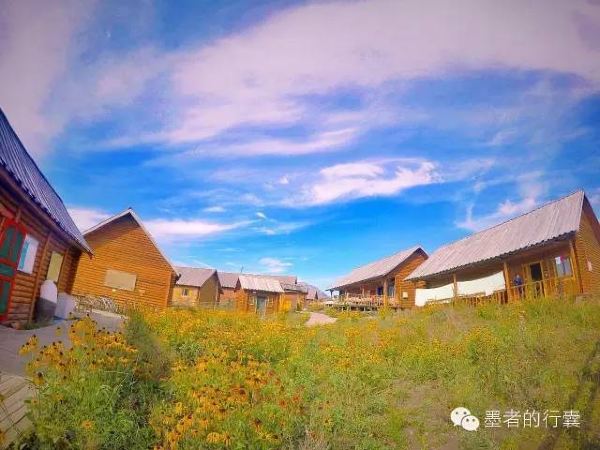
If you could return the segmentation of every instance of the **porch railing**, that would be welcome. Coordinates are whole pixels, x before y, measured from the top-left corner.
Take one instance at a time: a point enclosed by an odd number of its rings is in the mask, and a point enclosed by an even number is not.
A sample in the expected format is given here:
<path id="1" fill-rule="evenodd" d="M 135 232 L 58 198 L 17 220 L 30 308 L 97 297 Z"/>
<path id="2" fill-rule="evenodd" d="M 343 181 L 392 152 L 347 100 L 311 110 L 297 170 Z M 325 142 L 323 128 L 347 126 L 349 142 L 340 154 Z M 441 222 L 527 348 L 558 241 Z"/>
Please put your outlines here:
<path id="1" fill-rule="evenodd" d="M 466 303 L 475 306 L 486 303 L 506 303 L 510 301 L 528 300 L 532 300 L 544 297 L 568 297 L 576 295 L 579 291 L 574 277 L 556 277 L 528 283 L 518 286 L 511 286 L 507 289 L 498 290 L 489 295 L 484 293 L 461 295 L 452 298 L 429 301 L 425 304 L 429 305 L 453 303 Z"/>
<path id="2" fill-rule="evenodd" d="M 567 297 L 576 295 L 578 292 L 578 287 L 574 277 L 556 277 L 528 283 L 518 286 L 511 286 L 508 290 L 510 300 L 533 299 L 544 297 Z"/>
<path id="3" fill-rule="evenodd" d="M 341 295 L 333 296 L 331 300 L 336 303 L 342 305 L 361 307 L 382 307 L 386 304 L 386 299 L 384 295 L 374 295 L 345 293 Z M 387 302 L 388 306 L 395 306 L 399 304 L 398 299 L 394 296 L 387 296 Z"/>

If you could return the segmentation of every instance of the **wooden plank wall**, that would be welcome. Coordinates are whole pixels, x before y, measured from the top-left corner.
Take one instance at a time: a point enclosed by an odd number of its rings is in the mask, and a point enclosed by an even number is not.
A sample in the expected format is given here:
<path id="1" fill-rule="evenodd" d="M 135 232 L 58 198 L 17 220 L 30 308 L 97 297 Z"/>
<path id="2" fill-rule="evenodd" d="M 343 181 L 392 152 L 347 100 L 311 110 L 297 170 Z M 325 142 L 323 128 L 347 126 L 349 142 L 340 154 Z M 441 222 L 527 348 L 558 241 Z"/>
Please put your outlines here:
<path id="1" fill-rule="evenodd" d="M 175 275 L 170 265 L 163 257 L 152 241 L 143 230 L 131 216 L 127 215 L 87 235 L 86 239 L 94 251 L 94 258 L 84 256 L 80 258 L 72 293 L 79 295 L 106 296 L 121 304 L 134 305 L 140 305 L 163 308 L 167 306 L 168 301 L 172 296 L 172 290 L 175 279 Z M 137 275 L 134 291 L 121 290 L 105 286 L 105 277 L 108 269 L 117 270 Z"/>
<path id="2" fill-rule="evenodd" d="M 201 305 L 215 305 L 219 298 L 217 274 L 213 274 L 204 284 L 202 287 L 190 286 L 184 286 L 176 285 L 173 289 L 171 300 L 171 304 L 174 306 L 187 306 L 189 307 Z M 182 297 L 182 291 L 184 288 L 188 288 L 188 297 Z"/>
<path id="3" fill-rule="evenodd" d="M 63 239 L 58 228 L 50 227 L 40 215 L 45 214 L 40 210 L 35 210 L 28 205 L 19 201 L 15 193 L 5 184 L 0 182 L 0 209 L 8 216 L 13 218 L 17 216 L 19 221 L 25 228 L 27 233 L 37 240 L 39 244 L 32 273 L 17 272 L 7 321 L 24 323 L 29 321 L 33 313 L 35 300 L 38 298 L 41 284 L 46 278 L 52 252 L 61 253 L 64 257 L 57 285 L 58 292 L 71 292 L 73 282 L 77 264 L 81 251 Z"/>
<path id="4" fill-rule="evenodd" d="M 584 293 L 600 293 L 600 227 L 592 209 L 589 203 L 584 203 L 584 206 L 579 230 L 576 235 L 575 243 L 575 247 L 581 278 L 581 282 Z M 587 262 L 591 263 L 591 272 L 589 263 Z"/>
<path id="5" fill-rule="evenodd" d="M 185 286 L 177 285 L 173 288 L 171 300 L 170 304 L 174 306 L 179 306 L 192 307 L 197 306 L 198 302 L 199 292 L 199 288 L 191 286 Z M 182 296 L 184 288 L 188 290 L 188 296 Z"/>
<path id="6" fill-rule="evenodd" d="M 199 291 L 199 295 L 198 300 L 201 303 L 206 304 L 217 303 L 219 296 L 218 288 L 219 289 L 218 283 L 218 279 L 216 273 L 215 273 L 206 281 Z"/>
<path id="7" fill-rule="evenodd" d="M 427 259 L 426 255 L 420 252 L 416 252 L 403 263 L 394 273 L 396 298 L 399 299 L 400 308 L 411 308 L 415 306 L 416 289 L 417 287 L 416 283 L 412 281 L 407 281 L 404 279 L 408 276 Z M 403 292 L 408 292 L 408 298 L 403 298 Z"/>

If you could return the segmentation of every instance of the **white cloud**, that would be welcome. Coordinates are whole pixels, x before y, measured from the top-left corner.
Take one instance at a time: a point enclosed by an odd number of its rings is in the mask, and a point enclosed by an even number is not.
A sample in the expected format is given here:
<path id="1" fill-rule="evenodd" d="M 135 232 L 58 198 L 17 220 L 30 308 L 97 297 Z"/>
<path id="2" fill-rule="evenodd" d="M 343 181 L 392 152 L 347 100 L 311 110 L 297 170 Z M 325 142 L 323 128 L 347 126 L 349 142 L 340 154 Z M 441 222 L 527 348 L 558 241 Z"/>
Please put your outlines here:
<path id="1" fill-rule="evenodd" d="M 204 212 L 213 213 L 221 213 L 226 211 L 226 209 L 222 206 L 210 206 L 212 207 L 207 207 L 203 209 Z"/>
<path id="2" fill-rule="evenodd" d="M 222 233 L 248 225 L 250 223 L 246 221 L 231 223 L 224 223 L 210 222 L 202 220 L 174 219 L 154 219 L 144 221 L 145 225 L 153 236 L 160 240 L 194 239 Z"/>
<path id="3" fill-rule="evenodd" d="M 277 274 L 286 272 L 293 264 L 289 262 L 276 258 L 272 257 L 264 257 L 259 260 L 259 263 L 267 273 Z"/>
<path id="4" fill-rule="evenodd" d="M 412 187 L 430 184 L 440 180 L 434 162 L 408 159 L 401 159 L 397 160 L 361 161 L 351 163 L 339 164 L 321 169 L 316 181 L 304 186 L 300 198 L 294 203 L 301 205 L 321 205 L 334 202 L 366 197 L 385 196 L 390 196 Z"/>
<path id="5" fill-rule="evenodd" d="M 256 228 L 256 230 L 266 235 L 273 236 L 273 235 L 288 234 L 306 227 L 313 223 L 306 221 L 286 222 L 272 221 L 270 224 L 262 226 Z"/>
<path id="6" fill-rule="evenodd" d="M 112 140 L 112 146 L 125 146 L 143 142 L 158 142 L 170 144 L 199 143 L 241 126 L 285 126 L 303 124 L 310 130 L 306 139 L 286 139 L 267 137 L 253 141 L 196 150 L 198 154 L 234 155 L 303 154 L 337 150 L 352 142 L 374 126 L 422 117 L 423 112 L 397 111 L 387 100 L 390 88 L 396 95 L 405 87 L 397 82 L 468 70 L 502 68 L 576 74 L 597 84 L 600 80 L 600 63 L 589 32 L 600 20 L 600 10 L 590 2 L 511 2 L 464 0 L 458 2 L 373 0 L 368 1 L 311 3 L 283 10 L 252 26 L 208 43 L 189 43 L 184 49 L 170 52 L 145 47 L 126 55 L 118 53 L 89 71 L 96 75 L 82 86 L 92 85 L 90 92 L 108 93 L 96 96 L 93 102 L 102 106 L 126 104 L 141 93 L 149 79 L 161 73 L 171 82 L 161 103 L 170 113 L 157 115 L 158 122 L 151 133 L 145 134 L 146 127 Z M 334 95 L 349 89 L 361 99 L 360 104 L 350 109 L 314 100 L 324 95 Z M 511 138 L 512 131 L 508 130 L 491 136 L 489 144 L 498 145 Z"/>
<path id="7" fill-rule="evenodd" d="M 258 217 L 260 219 L 266 220 L 267 218 L 267 216 L 262 212 L 258 212 L 256 213 L 256 217 Z"/>
<path id="8" fill-rule="evenodd" d="M 111 215 L 105 212 L 89 208 L 69 207 L 68 211 L 78 228 L 82 231 L 89 229 L 110 217 Z"/>
<path id="9" fill-rule="evenodd" d="M 486 229 L 534 209 L 538 204 L 537 198 L 532 197 L 526 197 L 517 202 L 507 200 L 498 205 L 495 211 L 486 215 L 483 215 L 477 218 L 473 217 L 473 205 L 467 206 L 467 213 L 465 219 L 457 224 L 458 227 L 472 231 L 480 231 Z"/>
<path id="10" fill-rule="evenodd" d="M 521 177 L 516 180 L 521 196 L 520 201 L 513 201 L 507 199 L 500 203 L 493 212 L 477 217 L 473 216 L 474 203 L 468 205 L 465 219 L 455 224 L 459 227 L 471 231 L 479 231 L 483 230 L 530 211 L 540 204 L 540 200 L 548 191 L 548 185 L 540 180 L 542 172 L 532 172 L 531 174 Z"/>
<path id="11" fill-rule="evenodd" d="M 3 2 L 0 18 L 0 72 L 2 79 L 0 86 L 0 103 L 12 124 L 30 152 L 34 154 L 44 153 L 49 140 L 61 130 L 64 124 L 64 117 L 53 114 L 47 114 L 45 107 L 57 83 L 61 81 L 68 71 L 70 56 L 74 49 L 75 37 L 89 18 L 94 2 L 88 1 L 73 1 L 41 3 L 33 0 L 24 0 L 12 2 Z"/>

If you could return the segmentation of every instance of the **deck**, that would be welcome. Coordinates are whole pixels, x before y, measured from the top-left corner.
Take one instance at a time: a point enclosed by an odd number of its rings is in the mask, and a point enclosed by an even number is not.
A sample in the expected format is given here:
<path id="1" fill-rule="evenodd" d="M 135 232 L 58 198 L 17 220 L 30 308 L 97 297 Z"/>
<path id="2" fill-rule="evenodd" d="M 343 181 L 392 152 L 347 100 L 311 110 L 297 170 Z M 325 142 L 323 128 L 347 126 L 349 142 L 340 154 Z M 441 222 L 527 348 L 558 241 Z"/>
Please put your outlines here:
<path id="1" fill-rule="evenodd" d="M 1 401 L 0 410 L 0 436 L 4 438 L 0 442 L 0 447 L 4 448 L 17 439 L 21 433 L 29 428 L 31 424 L 29 420 L 26 416 L 27 410 L 27 404 L 24 402 L 33 395 L 33 388 L 30 382 L 23 377 L 15 375 L 0 374 L 0 397 Z"/>

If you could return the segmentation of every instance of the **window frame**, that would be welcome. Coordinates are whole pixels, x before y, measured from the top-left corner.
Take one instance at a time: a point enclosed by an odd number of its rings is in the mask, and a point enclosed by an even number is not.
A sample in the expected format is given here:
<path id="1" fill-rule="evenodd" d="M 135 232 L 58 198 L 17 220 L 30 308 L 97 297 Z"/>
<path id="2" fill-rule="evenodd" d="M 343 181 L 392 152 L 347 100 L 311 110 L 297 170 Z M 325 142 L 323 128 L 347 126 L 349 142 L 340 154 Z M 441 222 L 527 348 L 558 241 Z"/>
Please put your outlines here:
<path id="1" fill-rule="evenodd" d="M 26 233 L 21 246 L 21 251 L 17 265 L 17 270 L 20 272 L 31 275 L 34 273 L 35 265 L 36 260 L 40 241 L 30 234 Z"/>

